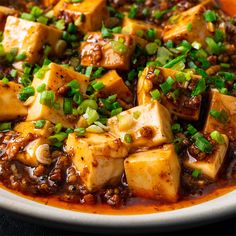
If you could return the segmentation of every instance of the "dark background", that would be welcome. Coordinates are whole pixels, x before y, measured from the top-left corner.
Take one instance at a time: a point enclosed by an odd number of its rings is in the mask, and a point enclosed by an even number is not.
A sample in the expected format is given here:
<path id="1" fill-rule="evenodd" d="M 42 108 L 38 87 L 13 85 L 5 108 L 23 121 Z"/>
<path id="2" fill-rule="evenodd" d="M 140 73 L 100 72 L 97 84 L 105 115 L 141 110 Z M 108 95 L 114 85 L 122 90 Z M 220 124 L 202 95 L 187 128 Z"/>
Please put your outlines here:
<path id="1" fill-rule="evenodd" d="M 18 219 L 13 218 L 13 217 L 6 214 L 0 212 L 0 236 L 68 236 L 92 236 L 92 234 L 81 233 L 79 232 L 76 233 L 53 228 L 50 228 L 34 224 L 28 223 Z M 182 236 L 236 236 L 236 218 L 232 218 L 230 219 L 222 219 L 222 221 L 214 224 L 207 225 L 203 227 L 193 228 L 188 230 L 169 233 L 153 233 L 148 235 L 153 236 Z M 98 235 L 97 233 L 93 235 Z"/>

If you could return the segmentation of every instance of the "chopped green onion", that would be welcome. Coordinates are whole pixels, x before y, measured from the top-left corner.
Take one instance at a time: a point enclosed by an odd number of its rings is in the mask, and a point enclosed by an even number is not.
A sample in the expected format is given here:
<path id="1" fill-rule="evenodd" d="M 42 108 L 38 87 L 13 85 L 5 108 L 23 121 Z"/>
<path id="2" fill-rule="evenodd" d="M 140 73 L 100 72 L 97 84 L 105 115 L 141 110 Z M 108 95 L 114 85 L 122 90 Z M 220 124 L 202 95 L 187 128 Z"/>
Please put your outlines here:
<path id="1" fill-rule="evenodd" d="M 187 129 L 187 134 L 191 136 L 192 136 L 198 132 L 196 128 L 190 124 L 188 124 Z"/>
<path id="2" fill-rule="evenodd" d="M 122 112 L 122 108 L 116 108 L 118 109 L 113 109 L 111 112 L 111 117 L 115 116 L 121 113 Z"/>
<path id="3" fill-rule="evenodd" d="M 213 149 L 212 145 L 207 139 L 202 136 L 201 136 L 197 138 L 195 142 L 196 147 L 200 150 L 205 153 L 212 153 L 212 149 Z"/>
<path id="4" fill-rule="evenodd" d="M 99 81 L 95 81 L 97 82 L 95 83 L 91 86 L 95 89 L 93 90 L 99 91 L 101 90 L 106 86 L 102 83 L 104 82 Z"/>
<path id="5" fill-rule="evenodd" d="M 192 173 L 192 176 L 195 178 L 197 178 L 201 175 L 202 171 L 197 169 L 194 169 Z"/>
<path id="6" fill-rule="evenodd" d="M 164 94 L 166 94 L 171 90 L 173 85 L 175 82 L 175 80 L 169 76 L 165 82 L 161 84 L 160 83 L 160 87 Z"/>
<path id="7" fill-rule="evenodd" d="M 101 34 L 102 32 L 102 37 L 105 38 L 109 38 L 113 36 L 112 33 L 111 34 L 109 29 L 105 27 L 104 22 L 102 25 Z"/>
<path id="8" fill-rule="evenodd" d="M 152 29 L 148 29 L 146 32 L 146 38 L 151 41 L 155 40 L 156 36 L 156 30 L 151 28 Z"/>
<path id="9" fill-rule="evenodd" d="M 133 7 L 132 5 L 128 14 L 128 17 L 133 19 L 134 18 L 138 15 L 137 14 L 138 9 L 136 5 L 133 5 Z"/>
<path id="10" fill-rule="evenodd" d="M 86 99 L 88 100 L 84 100 L 80 105 L 78 108 L 79 114 L 81 114 L 85 113 L 88 107 L 89 107 L 96 110 L 98 109 L 98 106 L 95 100 L 94 100 Z"/>
<path id="11" fill-rule="evenodd" d="M 39 121 L 35 121 L 34 124 L 34 125 L 36 129 L 40 129 L 43 128 L 46 123 L 46 120 L 37 120 Z"/>
<path id="12" fill-rule="evenodd" d="M 89 78 L 90 78 L 93 70 L 93 66 L 89 66 L 86 68 L 85 75 L 86 76 Z"/>
<path id="13" fill-rule="evenodd" d="M 0 131 L 8 131 L 12 129 L 11 126 L 11 122 L 6 122 L 4 123 L 0 123 Z"/>
<path id="14" fill-rule="evenodd" d="M 119 41 L 113 41 L 115 40 L 111 41 L 111 46 L 114 51 L 120 54 L 123 54 L 127 52 L 128 48 L 124 43 L 125 42 Z"/>
<path id="15" fill-rule="evenodd" d="M 26 87 L 24 87 L 19 94 L 19 99 L 22 101 L 26 101 L 29 97 L 34 95 L 35 94 L 35 90 L 34 87 L 30 86 Z"/>
<path id="16" fill-rule="evenodd" d="M 8 84 L 9 83 L 9 79 L 7 77 L 3 77 L 1 80 L 4 84 Z"/>
<path id="17" fill-rule="evenodd" d="M 37 22 L 39 22 L 39 23 L 47 25 L 49 19 L 45 16 L 41 16 L 37 18 Z"/>
<path id="18" fill-rule="evenodd" d="M 86 131 L 86 129 L 84 128 L 76 128 L 75 130 L 74 128 L 74 133 L 75 131 L 76 135 L 80 137 L 85 135 Z"/>
<path id="19" fill-rule="evenodd" d="M 152 97 L 152 99 L 156 100 L 160 100 L 161 96 L 161 95 L 158 89 L 154 89 L 156 90 L 152 90 L 150 93 Z"/>
<path id="20" fill-rule="evenodd" d="M 68 136 L 68 134 L 64 132 L 59 132 L 61 133 L 54 134 L 53 136 L 49 136 L 49 137 L 48 139 L 52 142 L 54 146 L 59 147 L 63 146 L 62 145 L 62 143 Z"/>
<path id="21" fill-rule="evenodd" d="M 72 99 L 68 98 L 64 98 L 63 107 L 64 114 L 72 114 L 72 107 L 73 109 L 72 104 Z"/>
<path id="22" fill-rule="evenodd" d="M 173 133 L 177 133 L 181 132 L 182 128 L 181 130 L 181 125 L 178 123 L 174 123 L 176 124 L 173 124 L 171 128 L 172 128 Z"/>
<path id="23" fill-rule="evenodd" d="M 192 23 L 188 23 L 187 27 L 186 27 L 188 31 L 191 31 L 193 27 Z"/>
<path id="24" fill-rule="evenodd" d="M 54 127 L 54 131 L 56 134 L 60 132 L 61 132 L 62 128 L 63 128 L 61 123 L 57 123 Z"/>
<path id="25" fill-rule="evenodd" d="M 158 48 L 158 45 L 154 42 L 150 43 L 148 43 L 145 48 L 147 53 L 150 55 L 152 55 L 156 53 Z"/>
<path id="26" fill-rule="evenodd" d="M 122 27 L 120 26 L 116 26 L 118 27 L 114 27 L 112 30 L 113 33 L 121 33 Z"/>
<path id="27" fill-rule="evenodd" d="M 85 118 L 89 126 L 90 125 L 92 124 L 99 119 L 99 115 L 96 110 L 89 107 L 86 109 L 85 115 L 84 113 L 84 118 Z"/>
<path id="28" fill-rule="evenodd" d="M 25 52 L 21 52 L 23 53 L 18 54 L 15 58 L 16 61 L 20 61 L 25 60 L 27 56 Z"/>
<path id="29" fill-rule="evenodd" d="M 209 22 L 213 22 L 217 20 L 217 16 L 215 12 L 211 10 L 208 10 L 203 14 L 205 21 Z"/>
<path id="30" fill-rule="evenodd" d="M 31 14 L 27 13 L 22 13 L 21 16 L 22 19 L 30 21 L 35 21 L 35 17 Z"/>
<path id="31" fill-rule="evenodd" d="M 221 133 L 217 131 L 213 131 L 210 135 L 212 139 L 216 141 L 218 144 L 224 144 L 225 142 L 224 138 L 221 134 Z"/>
<path id="32" fill-rule="evenodd" d="M 163 66 L 165 68 L 171 68 L 175 65 L 181 61 L 184 61 L 186 57 L 185 55 L 182 55 L 172 60 Z"/>
<path id="33" fill-rule="evenodd" d="M 10 73 L 11 77 L 16 78 L 17 74 L 17 70 L 13 69 L 10 71 Z"/>
<path id="34" fill-rule="evenodd" d="M 40 99 L 40 103 L 47 106 L 51 108 L 54 106 L 55 100 L 55 93 L 52 91 L 43 91 L 41 94 Z"/>
<path id="35" fill-rule="evenodd" d="M 221 110 L 220 112 L 214 109 L 210 110 L 210 115 L 215 119 L 219 121 L 219 122 L 224 124 L 227 123 L 228 119 L 228 114 L 225 110 Z"/>
<path id="36" fill-rule="evenodd" d="M 36 90 L 39 94 L 40 93 L 46 90 L 46 85 L 44 82 L 43 84 L 39 85 Z"/>
<path id="37" fill-rule="evenodd" d="M 133 141 L 133 139 L 131 135 L 129 134 L 125 134 L 124 139 L 125 142 L 128 143 L 132 143 Z"/>
<path id="38" fill-rule="evenodd" d="M 200 78 L 202 79 L 198 80 L 197 84 L 191 94 L 191 96 L 197 96 L 204 92 L 205 92 L 206 88 L 206 83 L 204 78 Z"/>

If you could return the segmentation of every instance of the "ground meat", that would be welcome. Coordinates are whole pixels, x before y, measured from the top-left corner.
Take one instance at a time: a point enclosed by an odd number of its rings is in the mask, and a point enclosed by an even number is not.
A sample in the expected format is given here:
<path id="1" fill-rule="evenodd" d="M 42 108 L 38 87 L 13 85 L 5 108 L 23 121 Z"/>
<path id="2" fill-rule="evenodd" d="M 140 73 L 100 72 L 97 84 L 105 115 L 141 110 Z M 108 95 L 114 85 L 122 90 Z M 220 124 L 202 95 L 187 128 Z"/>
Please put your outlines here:
<path id="1" fill-rule="evenodd" d="M 25 136 L 26 137 L 19 136 L 10 140 L 7 146 L 6 152 L 7 156 L 8 159 L 12 159 L 16 157 L 17 153 L 18 153 L 22 150 L 32 141 L 37 138 L 37 136 L 31 133 L 30 133 Z"/>

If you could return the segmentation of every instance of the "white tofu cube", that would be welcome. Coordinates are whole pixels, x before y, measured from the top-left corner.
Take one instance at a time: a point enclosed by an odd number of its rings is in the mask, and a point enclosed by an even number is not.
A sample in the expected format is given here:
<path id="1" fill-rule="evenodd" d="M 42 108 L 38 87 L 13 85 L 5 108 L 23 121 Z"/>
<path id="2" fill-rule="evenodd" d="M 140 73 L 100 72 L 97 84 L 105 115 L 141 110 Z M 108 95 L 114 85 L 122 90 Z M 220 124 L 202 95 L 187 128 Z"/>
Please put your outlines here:
<path id="1" fill-rule="evenodd" d="M 181 83 L 177 82 L 176 78 L 179 71 L 174 70 L 160 67 L 154 68 L 156 69 L 150 67 L 146 67 L 141 75 L 138 80 L 137 91 L 137 99 L 139 105 L 143 105 L 148 103 L 152 100 L 151 91 L 157 89 L 160 93 L 160 100 L 161 104 L 167 108 L 171 114 L 176 116 L 181 119 L 197 121 L 200 115 L 202 95 L 198 95 L 197 99 L 198 103 L 197 105 L 189 105 L 189 101 L 196 99 L 194 96 L 191 96 L 191 92 L 188 88 L 189 83 L 195 83 L 197 85 L 198 80 L 201 79 L 201 76 L 195 75 L 190 75 L 190 78 L 187 83 Z M 178 96 L 175 97 L 176 101 L 167 98 L 166 94 L 163 93 L 160 87 L 157 86 L 157 82 L 161 80 L 166 81 L 170 76 L 175 82 L 176 86 L 180 91 Z M 158 76 L 154 74 L 157 69 L 159 72 Z M 175 89 L 174 85 L 171 91 L 172 93 Z"/>
<path id="2" fill-rule="evenodd" d="M 106 1 L 104 0 L 95 0 L 97 1 L 84 0 L 78 3 L 73 3 L 66 0 L 60 0 L 58 4 L 53 8 L 55 17 L 64 17 L 65 19 L 69 19 L 75 22 L 75 23 L 79 30 L 85 33 L 92 31 L 100 30 L 102 25 L 102 22 L 106 20 L 108 17 L 108 12 L 106 6 Z"/>
<path id="3" fill-rule="evenodd" d="M 14 82 L 10 82 L 6 84 L 4 84 L 1 80 L 0 82 L 0 121 L 4 121 L 13 120 L 19 117 L 23 117 L 27 115 L 27 107 L 18 99 L 18 95 L 23 87 L 21 85 Z"/>
<path id="4" fill-rule="evenodd" d="M 227 136 L 226 135 L 222 135 L 225 141 L 225 143 L 223 144 L 218 144 L 216 149 L 213 153 L 208 155 L 205 159 L 201 160 L 196 160 L 195 158 L 191 157 L 187 157 L 187 158 L 184 162 L 184 164 L 185 166 L 194 170 L 194 169 L 201 170 L 201 173 L 211 178 L 211 179 L 215 179 L 225 159 L 226 154 L 228 147 L 229 141 Z"/>
<path id="5" fill-rule="evenodd" d="M 55 95 L 55 101 L 60 104 L 60 108 L 56 109 L 40 103 L 40 99 L 41 95 L 40 93 L 36 92 L 34 102 L 29 106 L 28 111 L 27 121 L 42 120 L 48 120 L 54 123 L 61 123 L 64 127 L 73 128 L 78 120 L 72 120 L 64 114 L 63 107 L 63 97 L 57 93 L 58 89 L 66 85 L 73 80 L 77 80 L 80 86 L 80 90 L 83 95 L 85 94 L 89 82 L 89 78 L 82 74 L 76 72 L 72 70 L 56 64 L 52 62 L 45 70 L 45 74 L 43 79 L 39 79 L 36 75 L 33 80 L 32 86 L 36 88 L 40 85 L 45 84 L 47 90 L 53 91 Z"/>
<path id="6" fill-rule="evenodd" d="M 159 149 L 155 149 L 137 153 L 132 154 L 126 159 L 124 164 L 128 185 L 136 197 L 137 196 L 161 200 L 173 202 L 177 201 L 178 197 L 178 193 L 180 182 L 180 166 L 178 158 L 175 152 L 174 146 L 171 144 L 169 145 L 165 145 Z"/>
<path id="7" fill-rule="evenodd" d="M 124 82 L 122 78 L 119 76 L 115 70 L 111 70 L 108 72 L 99 79 L 96 81 L 101 82 L 104 84 L 104 88 L 100 91 L 99 92 L 100 96 L 105 97 L 115 94 L 117 94 L 117 97 L 120 99 L 125 101 L 129 103 L 132 101 L 133 96 L 131 92 Z"/>
<path id="8" fill-rule="evenodd" d="M 113 117 L 108 120 L 108 126 L 110 129 L 110 131 L 118 137 L 120 137 L 129 148 L 131 152 L 143 147 L 153 147 L 167 143 L 171 142 L 173 138 L 171 127 L 171 118 L 169 113 L 167 109 L 156 101 L 152 101 L 154 102 L 144 105 L 138 106 L 123 112 L 118 115 Z M 131 135 L 132 142 L 125 142 L 125 135 Z"/>
<path id="9" fill-rule="evenodd" d="M 231 141 L 235 141 L 236 139 L 236 97 L 231 96 L 222 94 L 215 90 L 212 90 L 211 93 L 209 113 L 207 117 L 206 123 L 204 129 L 204 133 L 210 133 L 216 130 L 228 136 L 228 137 Z M 210 114 L 211 111 L 215 111 L 221 113 L 220 117 L 219 118 L 215 117 Z"/>
<path id="10" fill-rule="evenodd" d="M 87 134 L 86 137 L 77 137 L 75 133 L 69 135 L 66 145 L 66 151 L 71 155 L 73 163 L 80 174 L 81 179 L 88 189 L 90 191 L 94 191 L 99 189 L 107 185 L 111 185 L 119 183 L 122 174 L 124 169 L 123 165 L 124 159 L 128 154 L 127 148 L 122 143 L 120 140 L 107 133 L 101 134 Z"/>
<path id="11" fill-rule="evenodd" d="M 206 9 L 204 5 L 206 4 L 200 4 L 184 12 L 179 14 L 179 16 L 176 21 L 172 24 L 167 24 L 164 29 L 163 38 L 163 39 L 166 43 L 168 40 L 172 40 L 177 43 L 178 43 L 185 39 L 191 43 L 197 40 L 200 43 L 204 46 L 206 46 L 206 42 L 205 41 L 206 37 L 208 37 L 212 34 L 208 31 L 207 24 L 208 23 L 204 20 L 203 13 L 204 13 Z M 191 25 L 191 29 L 188 29 L 187 25 Z"/>
<path id="12" fill-rule="evenodd" d="M 21 122 L 15 125 L 14 130 L 18 132 L 23 136 L 25 137 L 26 136 L 30 133 L 38 135 L 38 136 L 46 138 L 50 136 L 54 130 L 54 126 L 51 122 L 47 121 L 45 121 L 45 123 L 43 127 L 41 128 L 36 128 L 35 125 L 35 121 L 27 121 L 25 122 Z"/>
<path id="13" fill-rule="evenodd" d="M 8 52 L 13 48 L 18 48 L 18 54 L 25 52 L 26 53 L 26 57 L 25 61 L 32 63 L 40 63 L 45 57 L 43 48 L 47 45 L 51 47 L 51 54 L 55 55 L 56 53 L 55 47 L 58 41 L 61 37 L 62 31 L 50 26 L 47 26 L 43 24 L 35 22 L 25 20 L 11 16 L 10 15 L 7 19 L 4 31 L 4 38 L 2 43 L 5 51 Z"/>
<path id="14" fill-rule="evenodd" d="M 93 65 L 99 67 L 103 67 L 107 69 L 113 69 L 128 70 L 130 66 L 130 61 L 134 51 L 136 43 L 135 38 L 129 35 L 119 34 L 113 34 L 113 38 L 103 38 L 101 32 L 92 32 L 87 35 L 85 42 L 82 42 L 80 47 L 81 63 L 84 66 L 88 66 Z"/>

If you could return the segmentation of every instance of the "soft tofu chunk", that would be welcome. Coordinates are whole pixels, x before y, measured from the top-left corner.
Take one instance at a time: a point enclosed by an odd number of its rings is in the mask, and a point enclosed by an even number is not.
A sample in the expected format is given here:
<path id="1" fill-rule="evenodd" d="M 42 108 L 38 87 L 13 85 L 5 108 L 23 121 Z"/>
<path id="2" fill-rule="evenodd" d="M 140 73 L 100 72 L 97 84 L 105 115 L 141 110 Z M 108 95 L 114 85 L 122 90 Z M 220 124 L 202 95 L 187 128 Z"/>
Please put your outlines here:
<path id="1" fill-rule="evenodd" d="M 1 80 L 0 82 L 0 121 L 4 121 L 16 119 L 16 118 L 26 116 L 27 114 L 27 107 L 18 99 L 18 95 L 23 87 L 21 85 L 14 82 L 10 82 L 6 84 L 4 84 Z"/>
<path id="2" fill-rule="evenodd" d="M 80 90 L 83 95 L 86 93 L 87 86 L 89 81 L 89 79 L 85 76 L 72 70 L 56 64 L 52 63 L 45 69 L 45 73 L 44 78 L 40 79 L 35 76 L 31 85 L 36 88 L 40 85 L 45 84 L 47 90 L 53 91 L 55 95 L 55 99 L 56 103 L 60 104 L 60 108 L 56 109 L 53 107 L 49 107 L 40 103 L 41 93 L 35 92 L 35 98 L 32 104 L 29 105 L 28 112 L 27 121 L 42 120 L 48 120 L 54 123 L 62 123 L 63 127 L 72 128 L 76 125 L 76 120 L 71 120 L 64 114 L 63 109 L 63 97 L 57 93 L 59 88 L 66 86 L 69 82 L 73 80 L 77 80 L 80 85 Z"/>
<path id="3" fill-rule="evenodd" d="M 203 14 L 205 10 L 204 4 L 200 4 L 184 12 L 179 14 L 179 16 L 176 21 L 172 24 L 169 24 L 165 27 L 163 35 L 163 39 L 166 43 L 169 40 L 171 40 L 177 43 L 178 43 L 185 39 L 191 43 L 195 41 L 196 41 L 200 43 L 204 46 L 206 45 L 205 41 L 206 37 L 210 36 L 210 33 L 207 28 L 207 23 L 204 19 Z M 192 25 L 192 29 L 190 30 L 186 27 L 190 24 Z"/>
<path id="4" fill-rule="evenodd" d="M 43 127 L 41 128 L 36 128 L 35 125 L 35 121 L 27 121 L 25 122 L 21 122 L 17 124 L 14 128 L 14 130 L 18 132 L 23 136 L 25 137 L 26 136 L 30 133 L 38 135 L 38 136 L 46 138 L 50 136 L 52 133 L 54 129 L 54 127 L 52 123 L 48 121 L 45 121 L 45 123 Z"/>
<path id="5" fill-rule="evenodd" d="M 180 182 L 180 164 L 173 145 L 171 144 L 169 145 L 165 145 L 159 149 L 155 149 L 137 153 L 132 154 L 126 159 L 124 163 L 126 176 L 129 187 L 136 196 L 161 200 L 173 202 L 177 201 L 178 197 L 178 193 Z"/>
<path id="6" fill-rule="evenodd" d="M 190 75 L 190 80 L 186 83 L 180 83 L 174 82 L 179 86 L 175 87 L 178 88 L 180 92 L 179 93 L 175 100 L 171 100 L 163 93 L 161 88 L 157 85 L 159 80 L 164 80 L 158 84 L 164 83 L 169 77 L 176 81 L 176 74 L 180 72 L 170 69 L 158 67 L 154 69 L 152 68 L 146 67 L 143 72 L 138 81 L 137 90 L 137 99 L 139 105 L 143 105 L 148 103 L 153 100 L 150 92 L 153 90 L 158 89 L 161 94 L 161 98 L 160 102 L 168 109 L 170 113 L 177 116 L 178 118 L 188 120 L 198 120 L 200 115 L 202 95 L 195 96 L 191 96 L 191 92 L 189 91 L 188 86 L 189 85 L 197 84 L 198 80 L 202 77 L 195 75 Z M 159 75 L 157 77 L 155 74 L 155 70 L 158 70 Z M 198 105 L 194 104 L 194 101 L 198 101 Z M 173 84 L 173 86 L 173 91 L 175 88 Z"/>
<path id="7" fill-rule="evenodd" d="M 108 125 L 112 133 L 121 138 L 130 149 L 131 152 L 143 147 L 143 148 L 152 147 L 172 142 L 171 120 L 170 115 L 167 109 L 158 102 L 155 101 L 146 105 L 138 106 L 123 112 L 118 115 L 113 117 L 108 120 Z M 125 135 L 129 134 L 132 138 L 132 142 L 129 143 L 125 142 Z"/>
<path id="8" fill-rule="evenodd" d="M 235 141 L 236 139 L 236 97 L 231 96 L 227 95 L 224 95 L 215 90 L 211 90 L 210 102 L 210 106 L 209 111 L 204 129 L 205 134 L 206 133 L 210 133 L 214 131 L 215 130 L 217 130 L 222 133 L 227 135 L 231 141 Z M 210 116 L 210 111 L 212 111 L 212 110 L 222 113 L 221 118 L 218 119 L 211 115 Z"/>
<path id="9" fill-rule="evenodd" d="M 66 150 L 72 157 L 72 161 L 77 170 L 79 171 L 81 179 L 86 186 L 90 191 L 94 191 L 103 187 L 108 184 L 111 185 L 116 184 L 119 182 L 124 169 L 123 165 L 124 159 L 128 154 L 127 148 L 122 143 L 119 139 L 107 133 L 101 134 L 87 134 L 85 138 L 78 137 L 77 137 L 75 133 L 69 135 L 66 145 Z"/>
<path id="10" fill-rule="evenodd" d="M 130 59 L 135 47 L 135 40 L 130 35 L 114 34 L 113 38 L 103 38 L 100 32 L 95 33 L 89 33 L 86 41 L 81 43 L 80 51 L 81 57 L 81 64 L 84 66 L 94 65 L 99 67 L 100 66 L 109 69 L 115 69 L 128 70 L 130 65 Z"/>
<path id="11" fill-rule="evenodd" d="M 92 31 L 100 30 L 102 25 L 102 23 L 108 16 L 108 14 L 106 6 L 106 1 L 104 0 L 95 0 L 97 1 L 84 0 L 79 3 L 72 3 L 66 0 L 60 0 L 58 4 L 54 7 L 54 15 L 57 17 L 63 17 L 70 20 L 74 21 L 78 28 L 80 30 L 85 33 Z"/>
<path id="12" fill-rule="evenodd" d="M 138 36 L 142 38 L 145 37 L 146 34 L 148 30 L 153 29 L 156 31 L 156 38 L 161 38 L 162 34 L 162 29 L 153 24 L 150 24 L 143 21 L 132 19 L 131 19 L 126 16 L 123 21 L 122 32 L 122 33 L 131 35 Z"/>
<path id="13" fill-rule="evenodd" d="M 34 122 L 24 122 L 18 123 L 13 130 L 19 133 L 21 137 L 26 137 L 29 133 L 33 134 L 37 136 L 37 138 L 29 143 L 23 150 L 16 155 L 16 159 L 21 162 L 29 166 L 36 166 L 40 163 L 37 156 L 39 155 L 39 148 L 46 144 L 48 145 L 50 143 L 48 139 L 48 137 L 52 134 L 54 129 L 52 128 L 54 127 L 52 123 L 48 121 L 46 121 L 44 126 L 40 129 L 36 129 L 35 126 Z"/>
<path id="14" fill-rule="evenodd" d="M 39 63 L 43 60 L 44 56 L 43 50 L 46 45 L 51 46 L 51 54 L 56 55 L 56 45 L 58 41 L 61 37 L 62 31 L 59 30 L 53 27 L 44 25 L 40 23 L 25 20 L 11 16 L 8 16 L 4 32 L 4 39 L 2 43 L 5 51 L 8 52 L 13 48 L 18 48 L 18 53 L 22 53 L 25 52 L 27 57 L 25 60 L 30 63 Z"/>
<path id="15" fill-rule="evenodd" d="M 108 72 L 99 79 L 98 78 L 97 82 L 101 82 L 104 84 L 104 88 L 98 93 L 103 97 L 106 97 L 111 95 L 116 94 L 118 98 L 123 100 L 127 102 L 131 102 L 132 100 L 132 94 L 128 87 L 126 85 L 123 80 L 117 73 L 115 70 L 111 70 Z"/>
<path id="16" fill-rule="evenodd" d="M 16 16 L 18 15 L 18 12 L 14 9 L 3 6 L 0 6 L 0 31 L 3 31 L 4 29 L 7 17 L 11 15 Z"/>
<path id="17" fill-rule="evenodd" d="M 222 135 L 225 141 L 225 143 L 223 144 L 218 144 L 217 147 L 213 153 L 208 155 L 205 159 L 201 160 L 196 160 L 196 159 L 192 157 L 188 157 L 184 162 L 184 164 L 185 166 L 194 170 L 194 169 L 201 170 L 201 173 L 213 179 L 215 179 L 224 161 L 228 147 L 229 141 L 228 137 L 226 135 Z"/>

